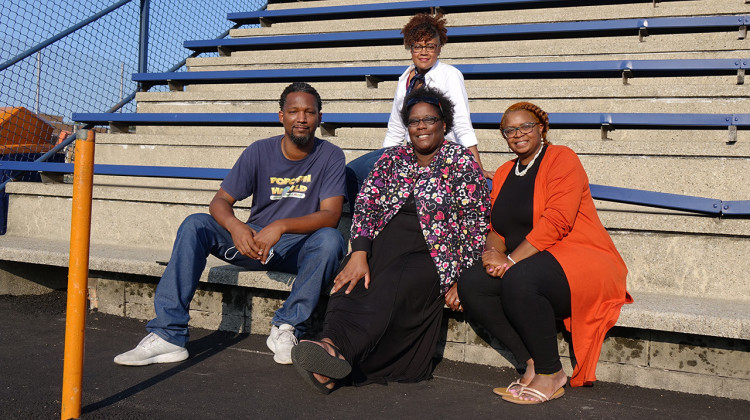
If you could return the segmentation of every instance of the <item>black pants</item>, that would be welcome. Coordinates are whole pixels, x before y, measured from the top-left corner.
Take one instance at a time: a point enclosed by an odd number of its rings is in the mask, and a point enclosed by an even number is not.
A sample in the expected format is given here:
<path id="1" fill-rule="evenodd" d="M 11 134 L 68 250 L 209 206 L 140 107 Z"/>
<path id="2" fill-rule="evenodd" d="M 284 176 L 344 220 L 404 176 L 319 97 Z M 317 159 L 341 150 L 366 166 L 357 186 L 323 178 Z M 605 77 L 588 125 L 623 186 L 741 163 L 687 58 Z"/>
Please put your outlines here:
<path id="1" fill-rule="evenodd" d="M 529 358 L 533 359 L 536 373 L 545 374 L 552 374 L 562 369 L 557 346 L 557 336 L 556 319 L 562 319 L 570 316 L 571 308 L 570 289 L 563 269 L 551 253 L 545 251 L 520 261 L 506 272 L 502 279 L 489 276 L 479 262 L 464 272 L 458 282 L 458 293 L 466 313 L 479 323 L 507 346 L 519 363 L 525 363 Z"/>

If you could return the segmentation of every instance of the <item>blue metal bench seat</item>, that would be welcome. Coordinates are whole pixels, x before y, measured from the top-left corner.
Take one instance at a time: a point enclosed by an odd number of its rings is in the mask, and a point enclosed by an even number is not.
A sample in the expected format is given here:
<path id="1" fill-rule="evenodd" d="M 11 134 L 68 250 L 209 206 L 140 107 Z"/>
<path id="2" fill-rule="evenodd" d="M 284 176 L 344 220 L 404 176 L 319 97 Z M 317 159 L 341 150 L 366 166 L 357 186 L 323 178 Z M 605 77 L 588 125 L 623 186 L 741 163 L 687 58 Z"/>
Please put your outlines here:
<path id="1" fill-rule="evenodd" d="M 729 129 L 729 143 L 736 141 L 737 127 L 750 127 L 750 114 L 644 113 L 549 113 L 550 125 L 556 128 L 601 128 L 602 138 L 606 138 L 607 132 L 617 127 L 641 128 L 656 128 L 679 127 L 685 129 Z M 278 113 L 74 113 L 72 119 L 78 122 L 95 125 L 109 125 L 112 132 L 128 132 L 131 125 L 211 125 L 215 126 L 270 125 L 278 124 Z M 390 113 L 324 113 L 321 129 L 326 135 L 334 135 L 337 127 L 384 127 L 389 119 Z M 501 113 L 471 113 L 471 119 L 474 127 L 498 127 Z"/>
<path id="2" fill-rule="evenodd" d="M 603 124 L 636 127 L 667 127 L 682 126 L 686 127 L 723 128 L 730 126 L 738 126 L 745 127 L 750 125 L 750 114 L 711 114 L 689 113 L 550 113 L 550 124 L 556 127 L 591 127 Z M 73 113 L 72 118 L 77 122 L 98 125 L 118 124 L 151 125 L 255 125 L 278 124 L 278 113 Z M 386 126 L 390 113 L 337 113 L 325 112 L 322 123 L 343 126 L 366 126 L 371 127 Z M 473 125 L 482 127 L 499 125 L 501 113 L 472 113 L 471 117 Z"/>
<path id="3" fill-rule="evenodd" d="M 625 188 L 590 184 L 592 196 L 596 199 L 606 201 L 683 211 L 712 215 L 737 216 L 745 216 L 750 214 L 750 201 L 724 201 L 715 199 Z M 223 179 L 230 169 L 216 168 L 149 166 L 94 164 L 94 173 L 98 175 L 152 177 L 218 180 Z M 35 171 L 53 173 L 73 173 L 73 164 L 67 163 L 6 161 L 0 161 L 0 171 Z"/>
<path id="4" fill-rule="evenodd" d="M 750 23 L 750 16 L 735 15 L 733 16 L 706 16 L 624 19 L 588 21 L 455 27 L 448 28 L 448 36 L 452 42 L 482 42 L 507 39 L 525 39 L 538 37 L 609 36 L 632 32 L 642 38 L 650 33 L 689 32 L 693 33 L 744 28 Z M 218 52 L 222 55 L 229 55 L 236 50 L 259 50 L 309 47 L 327 47 L 373 45 L 400 45 L 403 41 L 403 36 L 399 30 L 383 30 L 379 31 L 365 31 L 294 35 L 261 36 L 255 37 L 185 41 L 183 46 L 196 52 Z"/>
<path id="5" fill-rule="evenodd" d="M 226 16 L 229 20 L 242 24 L 260 24 L 264 26 L 269 26 L 273 23 L 306 21 L 328 19 L 348 19 L 368 17 L 404 16 L 422 12 L 429 12 L 433 8 L 439 8 L 447 12 L 470 12 L 482 10 L 520 9 L 531 7 L 537 3 L 559 3 L 563 4 L 567 2 L 560 0 L 555 1 L 545 0 L 426 0 L 422 1 L 409 1 L 339 6 L 310 7 L 295 9 L 264 10 L 260 11 L 231 13 Z"/>
<path id="6" fill-rule="evenodd" d="M 557 62 L 504 63 L 490 64 L 461 64 L 455 65 L 463 74 L 465 79 L 536 78 L 595 77 L 622 76 L 624 84 L 632 76 L 687 76 L 733 74 L 738 74 L 737 84 L 743 84 L 745 71 L 750 65 L 750 58 L 738 58 L 736 59 L 687 59 L 665 60 L 624 60 Z M 188 84 L 227 83 L 288 82 L 297 81 L 366 81 L 369 87 L 376 87 L 380 81 L 397 80 L 404 70 L 404 66 L 372 66 L 368 67 L 338 67 L 217 71 L 153 73 L 134 73 L 132 77 L 133 81 L 140 82 L 146 90 L 155 85 L 169 85 L 171 90 L 180 91 Z"/>
<path id="7" fill-rule="evenodd" d="M 593 4 L 603 3 L 603 1 L 529 0 L 425 0 L 421 1 L 402 1 L 398 2 L 334 6 L 328 6 L 231 13 L 227 14 L 228 19 L 240 24 L 260 24 L 267 27 L 274 23 L 340 19 L 351 19 L 375 17 L 400 16 L 408 16 L 416 13 L 437 10 L 447 13 L 465 13 L 482 11 L 527 9 L 531 10 L 548 7 L 578 7 Z M 606 3 L 633 3 L 633 0 L 607 0 Z"/>

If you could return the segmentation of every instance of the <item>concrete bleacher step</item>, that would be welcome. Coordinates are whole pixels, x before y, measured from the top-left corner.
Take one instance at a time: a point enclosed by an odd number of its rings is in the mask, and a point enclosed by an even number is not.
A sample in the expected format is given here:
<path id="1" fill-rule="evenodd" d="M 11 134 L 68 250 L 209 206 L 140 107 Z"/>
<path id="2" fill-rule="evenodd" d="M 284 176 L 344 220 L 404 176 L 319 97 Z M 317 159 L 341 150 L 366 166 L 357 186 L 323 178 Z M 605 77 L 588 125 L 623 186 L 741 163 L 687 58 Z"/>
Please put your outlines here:
<path id="1" fill-rule="evenodd" d="M 516 98 L 533 94 L 549 98 L 577 98 L 588 100 L 601 98 L 604 89 L 610 98 L 657 97 L 663 94 L 665 84 L 673 86 L 669 92 L 671 98 L 716 97 L 745 97 L 750 91 L 750 84 L 737 85 L 737 75 L 720 75 L 689 77 L 664 77 L 634 76 L 624 85 L 620 75 L 608 78 L 589 78 L 584 76 L 568 78 L 557 77 L 541 78 L 510 77 L 499 80 L 466 80 L 465 84 L 471 105 L 488 98 Z M 269 107 L 266 111 L 272 110 L 274 96 L 289 83 L 278 83 L 268 84 L 264 82 L 255 84 L 219 83 L 187 85 L 185 91 L 165 92 L 142 92 L 137 94 L 138 103 L 198 101 L 246 101 L 261 102 Z M 337 101 L 350 100 L 391 102 L 397 82 L 379 82 L 377 88 L 369 88 L 364 78 L 359 82 L 328 82 L 314 81 L 310 82 L 319 92 L 324 102 L 324 112 L 328 110 L 328 104 Z"/>
<path id="2" fill-rule="evenodd" d="M 741 94 L 736 96 L 721 98 L 714 98 L 709 102 L 666 97 L 660 98 L 622 97 L 615 102 L 610 97 L 586 99 L 566 97 L 562 98 L 549 98 L 540 91 L 537 96 L 532 92 L 527 92 L 528 96 L 511 100 L 531 100 L 550 113 L 591 113 L 595 112 L 626 113 L 689 113 L 732 114 L 738 109 L 750 109 L 750 97 Z M 154 113 L 269 113 L 278 108 L 278 103 L 242 99 L 228 100 L 219 98 L 197 102 L 179 100 L 179 92 L 163 93 L 178 99 L 170 101 L 141 101 L 138 106 L 138 112 L 143 114 Z M 360 113 L 390 113 L 393 101 L 349 99 L 345 100 L 329 101 L 324 107 L 324 113 L 348 113 L 355 109 Z M 472 113 L 501 113 L 511 102 L 502 97 L 478 99 L 470 103 Z M 750 89 L 739 89 L 740 92 L 746 92 Z"/>
<path id="3" fill-rule="evenodd" d="M 750 222 L 744 219 L 717 219 L 699 215 L 606 203 L 600 203 L 602 221 L 609 228 L 620 251 L 631 269 L 629 283 L 631 290 L 654 291 L 677 294 L 727 298 L 750 297 L 750 283 L 745 282 L 741 274 L 750 270 L 750 261 L 744 257 L 750 250 Z M 92 243 L 103 245 L 129 244 L 145 248 L 170 249 L 178 226 L 187 215 L 198 212 L 205 213 L 213 191 L 169 189 L 97 185 L 94 189 L 92 225 Z M 50 185 L 31 183 L 13 183 L 8 188 L 12 195 L 9 207 L 9 236 L 57 240 L 68 240 L 72 187 L 66 184 Z M 28 213 L 35 214 L 35 223 L 21 223 Z M 247 209 L 240 205 L 237 213 L 240 218 L 247 218 Z M 132 229 L 116 229 L 116 226 L 130 226 Z"/>
<path id="4" fill-rule="evenodd" d="M 545 57 L 576 56 L 585 53 L 588 57 L 612 54 L 643 54 L 666 53 L 674 54 L 676 58 L 687 58 L 697 51 L 712 51 L 735 52 L 747 49 L 747 40 L 738 40 L 735 32 L 724 33 L 688 34 L 670 34 L 650 36 L 645 42 L 639 42 L 637 35 L 624 37 L 586 37 L 554 42 L 547 40 L 521 40 L 491 41 L 479 43 L 447 43 L 440 54 L 446 58 L 458 57 L 479 59 L 491 57 L 497 63 L 513 57 Z M 410 58 L 402 45 L 374 47 L 338 47 L 295 50 L 293 55 L 287 50 L 252 51 L 237 51 L 228 57 L 217 57 L 203 61 L 231 65 L 239 63 L 254 63 L 293 64 L 298 67 L 300 63 L 323 63 L 341 65 L 389 65 Z M 195 59 L 190 59 L 188 63 L 189 68 L 194 68 Z"/>
<path id="5" fill-rule="evenodd" d="M 385 8 L 376 4 L 374 10 L 364 10 L 372 7 L 371 2 L 340 4 L 322 3 L 306 4 L 313 12 L 304 11 L 304 7 L 280 7 L 259 12 L 232 13 L 228 16 L 231 20 L 245 24 L 258 23 L 258 16 L 267 15 L 261 25 L 265 27 L 317 23 L 327 24 L 329 28 L 338 28 L 347 27 L 346 21 L 354 19 L 364 22 L 387 19 L 391 16 L 405 18 L 419 12 L 429 12 L 428 7 L 436 4 L 425 3 L 425 7 L 413 8 L 420 2 L 387 2 L 393 6 Z M 726 9 L 712 9 L 704 2 L 677 1 L 673 2 L 651 2 L 635 1 L 574 3 L 562 1 L 545 3 L 543 9 L 553 15 L 555 20 L 564 20 L 573 16 L 595 19 L 603 14 L 616 17 L 636 13 L 644 17 L 667 15 L 678 13 L 685 13 L 691 15 L 710 13 Z M 484 24 L 498 21 L 498 16 L 505 16 L 499 21 L 511 21 L 521 19 L 540 19 L 539 13 L 533 13 L 539 7 L 534 1 L 499 2 L 481 2 L 486 6 L 482 9 L 470 8 L 477 2 L 448 2 L 455 6 L 462 3 L 470 7 L 448 7 L 442 8 L 448 16 L 469 19 L 475 16 Z M 727 10 L 742 9 L 742 5 L 730 0 L 716 0 L 716 7 L 724 6 Z M 348 16 L 335 13 L 344 11 L 342 7 L 347 9 Z M 294 33 L 295 29 L 287 28 L 287 33 Z M 247 19 L 254 15 L 255 20 Z M 275 16 L 287 15 L 276 19 Z"/>
<path id="6" fill-rule="evenodd" d="M 750 160 L 745 156 L 730 159 L 715 152 L 732 147 L 716 143 L 717 150 L 706 152 L 716 157 L 676 155 L 646 155 L 642 151 L 634 156 L 629 143 L 616 145 L 611 142 L 606 154 L 587 154 L 577 150 L 592 183 L 664 192 L 717 198 L 727 200 L 739 200 L 746 199 L 744 192 L 737 190 L 736 183 L 750 183 Z M 97 163 L 116 163 L 128 158 L 141 165 L 152 165 L 229 168 L 245 147 L 165 146 L 101 145 L 97 148 Z M 506 153 L 499 153 L 506 146 L 498 141 L 493 142 L 494 153 L 489 153 L 484 141 L 480 145 L 484 166 L 493 170 L 512 157 Z M 347 152 L 348 161 L 357 157 L 369 149 Z M 350 143 L 345 139 L 335 140 L 334 144 Z M 379 145 L 374 137 L 367 146 Z"/>
<path id="7" fill-rule="evenodd" d="M 450 64 L 468 64 L 525 63 L 546 60 L 551 62 L 603 60 L 637 60 L 656 59 L 660 60 L 677 59 L 726 59 L 747 56 L 747 48 L 737 48 L 715 51 L 639 51 L 632 50 L 600 52 L 594 55 L 585 54 L 586 50 L 579 50 L 564 54 L 531 54 L 527 51 L 514 55 L 499 55 L 504 49 L 489 56 L 461 56 L 462 46 L 452 48 L 450 43 L 443 48 L 440 59 Z M 402 49 L 395 51 L 384 59 L 369 60 L 369 55 L 356 54 L 352 56 L 341 55 L 329 60 L 327 55 L 318 55 L 316 59 L 299 61 L 286 59 L 287 55 L 281 55 L 279 61 L 272 57 L 267 58 L 235 56 L 231 57 L 203 57 L 187 59 L 188 71 L 256 70 L 306 68 L 346 66 L 398 66 L 404 69 L 410 64 L 408 51 Z"/>
<path id="8" fill-rule="evenodd" d="M 602 140 L 600 129 L 560 129 L 550 131 L 548 138 L 555 144 L 567 145 L 580 154 L 600 155 L 604 154 L 623 155 L 633 155 L 635 150 L 640 156 L 673 156 L 734 157 L 742 158 L 750 156 L 750 130 L 738 130 L 738 142 L 727 145 L 728 134 L 724 129 L 681 132 L 667 129 L 618 129 L 608 133 L 610 140 Z M 280 134 L 280 127 L 266 127 L 266 133 L 259 127 L 252 127 L 252 132 L 242 136 L 204 136 L 193 131 L 194 127 L 170 127 L 181 132 L 173 135 L 129 134 L 101 135 L 97 137 L 97 163 L 124 164 L 130 151 L 141 153 L 140 149 L 154 150 L 153 154 L 161 154 L 164 147 L 178 147 L 203 148 L 209 153 L 213 148 L 243 148 L 256 140 Z M 386 130 L 378 127 L 358 127 L 354 128 L 337 128 L 335 136 L 322 136 L 318 131 L 318 136 L 344 149 L 345 153 L 380 149 Z M 498 128 L 475 129 L 479 144 L 479 150 L 483 153 L 499 153 L 508 160 L 513 157 L 509 152 L 505 141 L 500 135 Z M 233 165 L 232 161 L 223 163 L 215 167 L 227 167 Z M 187 166 L 201 166 L 199 161 Z M 140 127 L 139 132 L 147 128 Z M 104 158 L 105 154 L 113 157 Z"/>
<path id="9" fill-rule="evenodd" d="M 750 338 L 750 314 L 741 311 L 750 301 L 730 296 L 720 298 L 703 295 L 687 298 L 683 295 L 671 294 L 663 292 L 633 290 L 636 304 L 624 306 L 618 327 L 649 328 L 657 330 L 723 337 L 741 337 Z M 115 244 L 91 243 L 89 270 L 96 271 L 155 277 L 161 276 L 171 253 L 171 249 Z M 0 238 L 0 258 L 4 261 L 41 264 L 59 267 L 68 267 L 70 241 L 8 235 Z M 289 292 L 294 275 L 277 272 L 255 272 L 242 270 L 210 256 L 207 267 L 200 279 L 202 283 L 207 283 L 256 288 Z"/>
<path id="10" fill-rule="evenodd" d="M 170 257 L 171 248 L 151 248 L 147 246 L 128 246 L 120 244 L 106 244 L 91 242 L 89 271 L 96 271 L 155 277 L 161 276 Z M 4 261 L 10 261 L 64 267 L 69 265 L 69 240 L 15 236 L 11 234 L 0 237 L 0 258 Z M 200 282 L 246 287 L 253 287 L 289 292 L 294 275 L 277 272 L 250 272 L 226 263 L 214 257 L 210 257 L 206 269 L 201 277 Z"/>
<path id="11" fill-rule="evenodd" d="M 697 35 L 708 32 L 721 31 L 737 31 L 739 38 L 744 38 L 744 30 L 740 28 L 748 23 L 744 15 L 728 15 L 726 16 L 704 16 L 594 20 L 582 22 L 550 22 L 472 26 L 451 26 L 448 30 L 449 38 L 458 43 L 495 41 L 512 39 L 563 38 L 570 38 L 571 34 L 575 36 L 608 37 L 637 33 L 641 43 L 652 34 L 660 34 L 690 32 Z M 183 42 L 185 47 L 196 52 L 217 52 L 221 55 L 232 55 L 235 51 L 284 49 L 305 47 L 310 48 L 318 47 L 323 48 L 341 46 L 402 45 L 402 36 L 398 29 L 375 31 L 352 31 L 344 32 L 277 36 L 230 38 L 207 40 L 192 40 Z"/>
<path id="12" fill-rule="evenodd" d="M 646 329 L 659 330 L 720 337 L 750 339 L 750 313 L 744 310 L 750 303 L 747 299 L 713 298 L 704 296 L 686 297 L 682 295 L 643 291 L 632 292 L 637 304 L 623 306 L 617 326 Z"/>
<path id="13" fill-rule="evenodd" d="M 193 213 L 207 213 L 209 203 L 216 190 L 205 190 L 113 185 L 96 185 L 93 192 L 92 242 L 106 244 L 139 244 L 150 247 L 170 249 L 179 226 L 184 218 Z M 54 184 L 14 183 L 7 187 L 8 192 L 14 195 L 8 206 L 8 235 L 64 240 L 70 237 L 70 212 L 72 192 L 72 184 Z M 238 203 L 236 213 L 238 217 L 247 219 L 249 199 L 247 204 L 243 202 Z M 34 223 L 27 223 L 27 214 L 34 214 Z"/>
<path id="14" fill-rule="evenodd" d="M 729 135 L 726 129 L 695 130 L 655 129 L 632 129 L 620 127 L 607 133 L 607 140 L 602 141 L 600 129 L 570 129 L 562 128 L 551 130 L 549 136 L 552 143 L 568 145 L 578 152 L 596 154 L 616 153 L 652 155 L 739 157 L 750 156 L 750 130 L 738 130 L 736 143 L 728 144 Z M 235 146 L 279 134 L 282 127 L 238 127 L 154 126 L 141 126 L 137 128 L 137 134 L 112 134 L 112 144 L 145 145 L 158 145 L 160 140 L 155 143 L 148 142 L 142 143 L 140 139 L 155 136 L 162 138 L 174 136 L 176 143 L 172 142 L 165 144 L 206 145 L 213 145 L 217 143 L 203 143 L 202 138 L 232 138 L 231 142 L 222 143 L 227 146 Z M 318 131 L 319 136 L 333 142 L 343 148 L 345 153 L 358 153 L 364 150 L 380 149 L 385 133 L 385 128 L 375 127 L 342 127 L 335 130 L 335 136 L 325 136 Z M 484 129 L 475 129 L 480 142 L 480 151 L 507 152 L 505 141 L 500 137 L 498 128 L 492 127 Z"/>
<path id="15" fill-rule="evenodd" d="M 594 19 L 600 20 L 607 19 L 665 17 L 678 16 L 712 15 L 719 11 L 723 14 L 747 13 L 749 7 L 741 1 L 727 0 L 715 0 L 711 1 L 678 1 L 660 2 L 656 7 L 651 3 L 642 1 L 623 4 L 592 4 L 575 8 L 567 7 L 557 7 L 553 4 L 544 9 L 544 13 L 526 13 L 515 10 L 475 12 L 471 13 L 448 13 L 446 17 L 450 26 L 461 26 L 518 23 L 534 23 L 547 21 L 558 22 Z M 281 35 L 353 30 L 348 21 L 331 19 L 332 20 L 285 23 L 276 23 L 268 27 L 232 29 L 230 36 L 235 37 Z M 357 20 L 357 30 L 378 30 L 401 29 L 410 16 L 363 18 Z M 314 5 L 302 2 L 275 5 L 274 9 L 287 9 L 303 7 L 319 7 L 330 2 L 315 2 Z M 372 1 L 363 1 L 362 3 L 372 3 Z"/>

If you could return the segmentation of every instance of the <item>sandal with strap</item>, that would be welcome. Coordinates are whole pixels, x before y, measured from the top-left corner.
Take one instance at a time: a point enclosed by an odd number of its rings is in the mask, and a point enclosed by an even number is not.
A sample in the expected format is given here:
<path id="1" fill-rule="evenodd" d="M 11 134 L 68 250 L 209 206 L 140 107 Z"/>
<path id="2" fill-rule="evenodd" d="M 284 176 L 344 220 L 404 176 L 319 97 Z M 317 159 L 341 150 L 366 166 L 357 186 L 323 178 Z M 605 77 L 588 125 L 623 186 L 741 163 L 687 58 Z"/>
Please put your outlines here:
<path id="1" fill-rule="evenodd" d="M 532 405 L 544 403 L 561 397 L 565 394 L 564 386 L 556 390 L 549 398 L 542 392 L 536 389 L 528 387 L 523 387 L 518 395 L 518 396 L 507 395 L 503 396 L 503 400 L 522 405 Z M 521 398 L 523 396 L 538 398 L 535 400 L 525 400 Z"/>
<path id="2" fill-rule="evenodd" d="M 518 395 L 511 392 L 511 391 L 519 387 L 518 394 L 526 385 L 521 383 L 521 379 L 517 379 L 505 388 L 500 387 L 492 389 L 494 393 L 500 396 L 504 396 L 508 395 L 513 396 Z"/>
<path id="3" fill-rule="evenodd" d="M 328 343 L 315 341 L 303 341 L 292 348 L 292 360 L 294 366 L 302 378 L 320 392 L 327 394 L 332 391 L 326 386 L 335 382 L 335 380 L 344 378 L 350 374 L 351 370 L 351 365 L 345 360 L 340 358 L 341 354 L 337 347 Z M 325 383 L 321 383 L 315 378 L 314 373 L 330 378 Z M 334 351 L 334 356 L 330 355 L 324 346 L 328 345 Z"/>

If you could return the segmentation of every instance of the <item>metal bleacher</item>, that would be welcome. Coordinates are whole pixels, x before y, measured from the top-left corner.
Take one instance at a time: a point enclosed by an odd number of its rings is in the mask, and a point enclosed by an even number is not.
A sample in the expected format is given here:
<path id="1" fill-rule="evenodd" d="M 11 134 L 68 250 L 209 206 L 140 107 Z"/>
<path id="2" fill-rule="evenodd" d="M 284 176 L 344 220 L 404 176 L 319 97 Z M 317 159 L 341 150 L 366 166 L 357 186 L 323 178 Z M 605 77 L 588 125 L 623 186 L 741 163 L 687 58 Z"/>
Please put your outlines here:
<path id="1" fill-rule="evenodd" d="M 587 34 L 599 37 L 619 35 L 630 33 L 642 39 L 652 33 L 684 32 L 697 33 L 722 30 L 738 31 L 740 37 L 745 37 L 750 17 L 739 14 L 739 16 L 707 16 L 602 20 L 593 21 L 475 26 L 448 29 L 448 36 L 453 40 L 469 42 L 483 42 L 507 39 L 519 39 L 539 37 L 556 38 L 582 36 Z M 323 47 L 367 45 L 400 45 L 403 39 L 399 30 L 337 32 L 336 33 L 303 35 L 290 35 L 263 37 L 185 41 L 183 46 L 196 52 L 217 52 L 228 56 L 232 51 L 252 49 L 267 49 L 297 47 Z"/>
<path id="2" fill-rule="evenodd" d="M 625 84 L 631 77 L 688 76 L 695 76 L 737 74 L 737 84 L 743 84 L 746 70 L 750 65 L 750 58 L 737 58 L 733 59 L 685 59 L 663 60 L 618 60 L 596 61 L 507 63 L 481 64 L 456 64 L 466 80 L 519 77 L 530 78 L 536 77 L 559 78 L 621 77 Z M 403 66 L 371 66 L 367 67 L 334 67 L 312 68 L 244 70 L 149 73 L 134 73 L 131 79 L 142 84 L 146 90 L 155 85 L 167 85 L 174 91 L 184 90 L 185 85 L 194 84 L 235 83 L 255 83 L 289 81 L 364 81 L 371 87 L 376 87 L 378 83 L 388 80 L 397 80 L 403 71 Z"/>

